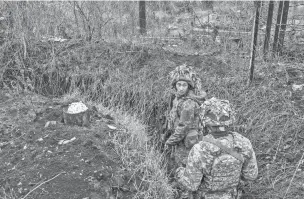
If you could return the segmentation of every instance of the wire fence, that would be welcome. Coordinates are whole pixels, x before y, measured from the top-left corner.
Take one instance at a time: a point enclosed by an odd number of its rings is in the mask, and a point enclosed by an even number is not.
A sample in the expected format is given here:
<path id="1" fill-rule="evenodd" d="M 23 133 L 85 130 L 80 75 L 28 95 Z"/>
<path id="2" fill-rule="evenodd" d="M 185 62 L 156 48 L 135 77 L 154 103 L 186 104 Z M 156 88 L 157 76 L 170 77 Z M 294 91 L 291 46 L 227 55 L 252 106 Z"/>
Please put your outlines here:
<path id="1" fill-rule="evenodd" d="M 162 45 L 178 45 L 188 43 L 192 45 L 200 47 L 211 46 L 217 46 L 227 52 L 241 51 L 248 54 L 250 50 L 252 24 L 254 16 L 254 3 L 249 1 L 213 2 L 206 1 L 200 2 L 193 1 L 185 2 L 154 1 L 146 2 L 146 33 L 143 37 L 139 32 L 139 10 L 138 1 L 129 1 L 123 2 L 109 1 L 91 2 L 87 1 L 61 2 L 51 2 L 1 2 L 0 33 L 2 42 L 12 34 L 15 38 L 28 41 L 32 39 L 52 38 L 73 39 L 98 40 L 103 39 L 109 41 L 135 42 L 140 43 Z M 298 45 L 304 43 L 304 17 L 302 14 L 304 10 L 304 5 L 299 2 L 291 2 L 290 7 L 285 39 L 286 46 Z M 262 2 L 260 21 L 259 41 L 257 51 L 258 55 L 262 54 L 262 48 L 266 26 L 268 7 L 268 2 Z M 275 3 L 271 35 L 274 34 L 278 7 L 278 3 Z M 273 42 L 271 38 L 270 43 Z"/>

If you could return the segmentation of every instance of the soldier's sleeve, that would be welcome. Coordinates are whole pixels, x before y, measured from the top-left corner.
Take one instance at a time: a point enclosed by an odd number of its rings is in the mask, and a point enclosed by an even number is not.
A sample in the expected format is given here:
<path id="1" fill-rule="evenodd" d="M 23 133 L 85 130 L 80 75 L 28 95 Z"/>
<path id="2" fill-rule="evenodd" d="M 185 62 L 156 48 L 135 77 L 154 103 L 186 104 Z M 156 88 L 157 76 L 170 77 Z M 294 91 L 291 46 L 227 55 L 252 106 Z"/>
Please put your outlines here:
<path id="1" fill-rule="evenodd" d="M 203 172 L 204 166 L 206 163 L 206 151 L 202 150 L 202 149 L 199 144 L 195 144 L 197 145 L 194 145 L 189 154 L 187 163 L 186 168 L 182 168 L 182 167 L 178 169 L 177 178 L 178 183 L 180 184 L 181 188 L 188 190 L 194 191 L 198 190 L 198 188 L 200 184 L 203 177 Z"/>
<path id="2" fill-rule="evenodd" d="M 254 151 L 250 142 L 247 144 L 249 148 L 249 157 L 248 155 L 246 159 L 245 157 L 245 161 L 243 165 L 242 172 L 242 177 L 241 175 L 242 180 L 247 181 L 251 180 L 255 180 L 257 178 L 258 174 L 258 169 L 255 152 Z"/>
<path id="3" fill-rule="evenodd" d="M 196 105 L 194 101 L 192 100 L 187 100 L 182 104 L 181 109 L 180 119 L 178 124 L 174 132 L 169 138 L 166 142 L 167 145 L 174 145 L 178 143 L 185 138 L 186 134 L 190 127 L 191 123 L 193 123 L 195 118 L 195 111 Z"/>

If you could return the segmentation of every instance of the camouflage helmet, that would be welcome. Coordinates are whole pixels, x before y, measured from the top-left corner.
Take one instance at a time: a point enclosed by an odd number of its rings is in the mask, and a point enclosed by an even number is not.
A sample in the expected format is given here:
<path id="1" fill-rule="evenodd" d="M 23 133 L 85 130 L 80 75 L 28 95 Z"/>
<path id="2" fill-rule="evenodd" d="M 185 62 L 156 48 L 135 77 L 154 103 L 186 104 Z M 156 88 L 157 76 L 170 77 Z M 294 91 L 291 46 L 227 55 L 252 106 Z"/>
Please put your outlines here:
<path id="1" fill-rule="evenodd" d="M 210 99 L 205 101 L 201 106 L 200 116 L 202 120 L 203 126 L 209 126 L 226 127 L 234 123 L 235 119 L 235 114 L 228 100 L 221 100 L 214 97 Z"/>
<path id="2" fill-rule="evenodd" d="M 198 90 L 196 89 L 200 90 L 201 88 L 201 84 L 200 79 L 192 67 L 185 64 L 184 64 L 177 67 L 173 71 L 169 73 L 169 75 L 171 79 L 171 83 L 172 87 L 176 87 L 175 86 L 178 81 L 185 81 L 190 85 L 191 89 Z"/>

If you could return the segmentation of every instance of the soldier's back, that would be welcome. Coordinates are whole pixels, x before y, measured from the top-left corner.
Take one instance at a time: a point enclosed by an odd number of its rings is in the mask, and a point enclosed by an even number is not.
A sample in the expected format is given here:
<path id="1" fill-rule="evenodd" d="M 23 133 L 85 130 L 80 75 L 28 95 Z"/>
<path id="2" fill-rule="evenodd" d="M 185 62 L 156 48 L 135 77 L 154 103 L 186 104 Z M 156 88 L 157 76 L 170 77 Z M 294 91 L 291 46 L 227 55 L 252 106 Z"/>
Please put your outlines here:
<path id="1" fill-rule="evenodd" d="M 200 195 L 204 196 L 207 199 L 236 199 L 241 195 L 237 189 L 240 179 L 242 171 L 242 167 L 246 156 L 252 155 L 252 147 L 250 141 L 246 138 L 238 133 L 234 132 L 230 132 L 226 136 L 222 136 L 216 139 L 212 135 L 208 135 L 199 143 L 202 153 L 202 159 L 204 159 L 205 165 L 203 169 L 204 173 L 204 179 L 199 189 Z M 232 155 L 225 149 L 230 149 L 240 155 Z M 205 140 L 212 140 L 221 144 L 218 146 L 212 142 Z M 224 146 L 223 148 L 219 146 Z"/>

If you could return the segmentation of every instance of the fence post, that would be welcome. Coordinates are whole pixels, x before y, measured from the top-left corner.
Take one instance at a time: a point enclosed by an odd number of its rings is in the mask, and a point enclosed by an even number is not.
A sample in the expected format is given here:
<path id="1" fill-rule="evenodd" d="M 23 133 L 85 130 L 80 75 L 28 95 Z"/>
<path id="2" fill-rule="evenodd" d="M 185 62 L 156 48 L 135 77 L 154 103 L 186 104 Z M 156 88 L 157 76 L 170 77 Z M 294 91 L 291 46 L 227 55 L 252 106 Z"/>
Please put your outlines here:
<path id="1" fill-rule="evenodd" d="M 270 35 L 271 31 L 272 21 L 274 5 L 274 1 L 270 1 L 269 3 L 268 12 L 267 20 L 266 31 L 264 43 L 263 53 L 263 57 L 264 61 L 266 60 L 269 48 Z"/>
<path id="2" fill-rule="evenodd" d="M 279 4 L 278 12 L 277 17 L 275 32 L 274 36 L 273 47 L 272 52 L 273 56 L 275 56 L 277 52 L 278 42 L 278 37 L 280 29 L 282 15 L 283 1 L 280 1 Z"/>
<path id="3" fill-rule="evenodd" d="M 282 48 L 284 43 L 285 32 L 286 28 L 288 15 L 289 7 L 289 0 L 285 1 L 284 0 L 283 11 L 281 23 L 281 29 L 279 33 L 278 45 L 278 49 L 277 50 L 279 54 L 282 52 Z"/>
<path id="4" fill-rule="evenodd" d="M 146 35 L 146 12 L 145 1 L 143 0 L 144 1 L 139 1 L 139 20 L 140 30 L 140 34 L 144 35 L 145 33 Z"/>
<path id="5" fill-rule="evenodd" d="M 253 79 L 254 67 L 255 54 L 257 41 L 258 35 L 259 21 L 260 11 L 261 1 L 256 1 L 255 4 L 255 16 L 253 26 L 253 31 L 251 45 L 251 52 L 249 72 L 249 78 L 247 83 L 248 87 L 251 83 Z"/>

